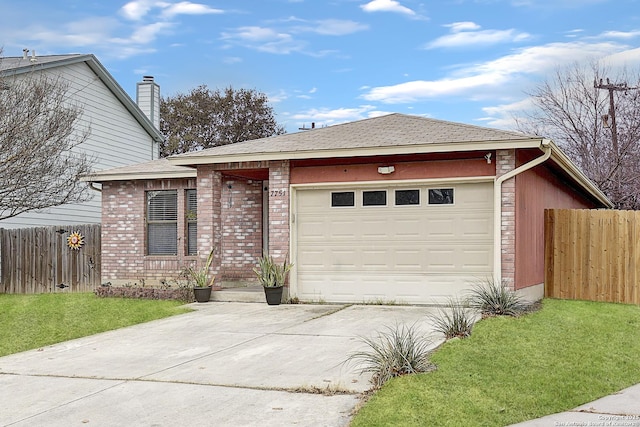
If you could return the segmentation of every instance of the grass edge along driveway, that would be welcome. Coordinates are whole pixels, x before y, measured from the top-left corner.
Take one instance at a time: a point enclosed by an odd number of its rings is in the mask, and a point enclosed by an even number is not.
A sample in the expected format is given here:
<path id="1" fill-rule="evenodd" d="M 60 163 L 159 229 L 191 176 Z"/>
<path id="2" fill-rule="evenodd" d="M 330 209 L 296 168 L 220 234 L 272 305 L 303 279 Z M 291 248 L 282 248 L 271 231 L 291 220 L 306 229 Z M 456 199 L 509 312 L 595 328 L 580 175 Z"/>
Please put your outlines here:
<path id="1" fill-rule="evenodd" d="M 485 319 L 477 323 L 469 339 L 448 341 L 433 354 L 432 360 L 438 367 L 434 372 L 397 378 L 386 383 L 356 414 L 351 426 L 455 426 L 466 425 L 503 426 L 571 409 L 640 382 L 640 307 L 633 305 L 545 299 L 541 310 L 518 318 L 502 317 Z"/>
<path id="2" fill-rule="evenodd" d="M 183 302 L 117 298 L 99 298 L 90 293 L 76 293 L 72 294 L 47 294 L 25 295 L 0 294 L 0 356 L 16 353 L 78 338 L 191 311 Z"/>

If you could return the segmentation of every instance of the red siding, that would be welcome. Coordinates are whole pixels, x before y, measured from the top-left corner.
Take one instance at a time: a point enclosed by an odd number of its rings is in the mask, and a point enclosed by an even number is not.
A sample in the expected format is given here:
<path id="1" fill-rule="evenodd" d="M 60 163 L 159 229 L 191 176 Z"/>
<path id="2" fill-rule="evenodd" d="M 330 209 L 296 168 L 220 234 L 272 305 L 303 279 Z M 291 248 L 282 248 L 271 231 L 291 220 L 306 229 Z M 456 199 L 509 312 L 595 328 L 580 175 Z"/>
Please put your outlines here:
<path id="1" fill-rule="evenodd" d="M 359 164 L 350 164 L 323 166 L 291 167 L 291 184 L 296 184 L 330 182 L 361 182 L 366 181 L 419 179 L 482 176 L 493 176 L 495 172 L 494 161 L 490 165 L 481 155 L 475 158 L 450 160 L 436 160 L 421 162 L 394 162 Z M 378 173 L 378 166 L 394 166 L 395 170 L 392 174 L 384 175 Z"/>
<path id="2" fill-rule="evenodd" d="M 553 172 L 545 163 L 521 174 L 516 177 L 516 219 L 515 288 L 519 289 L 543 283 L 544 279 L 544 208 L 561 208 L 578 209 L 599 207 L 585 195 L 577 191 L 557 174 Z M 534 154 L 521 151 L 517 154 L 518 166 L 525 163 L 541 153 L 536 149 Z"/>

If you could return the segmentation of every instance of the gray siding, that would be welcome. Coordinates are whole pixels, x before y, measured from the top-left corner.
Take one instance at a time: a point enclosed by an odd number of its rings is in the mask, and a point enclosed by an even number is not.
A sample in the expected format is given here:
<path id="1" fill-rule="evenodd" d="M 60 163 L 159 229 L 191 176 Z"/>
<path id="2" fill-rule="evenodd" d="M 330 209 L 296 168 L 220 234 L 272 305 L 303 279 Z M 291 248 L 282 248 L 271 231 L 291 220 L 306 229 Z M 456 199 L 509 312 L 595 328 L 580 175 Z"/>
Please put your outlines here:
<path id="1" fill-rule="evenodd" d="M 126 108 L 90 68 L 83 62 L 45 71 L 50 75 L 63 78 L 70 83 L 70 102 L 78 103 L 85 108 L 79 128 L 90 127 L 91 133 L 87 141 L 76 148 L 92 155 L 96 160 L 94 170 L 100 170 L 139 163 L 158 158 L 159 148 L 152 138 Z M 37 226 L 100 223 L 101 217 L 100 210 L 101 202 L 100 193 L 95 192 L 92 201 L 79 205 L 66 205 L 41 212 L 31 212 L 12 218 L 0 221 L 0 228 L 13 228 Z"/>

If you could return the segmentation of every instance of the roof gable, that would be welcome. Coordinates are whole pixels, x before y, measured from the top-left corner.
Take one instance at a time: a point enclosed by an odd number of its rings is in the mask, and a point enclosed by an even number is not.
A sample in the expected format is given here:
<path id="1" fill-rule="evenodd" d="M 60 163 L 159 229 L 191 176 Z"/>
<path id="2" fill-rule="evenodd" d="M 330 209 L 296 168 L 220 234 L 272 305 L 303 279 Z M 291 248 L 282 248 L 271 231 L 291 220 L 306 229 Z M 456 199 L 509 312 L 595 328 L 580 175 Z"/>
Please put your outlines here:
<path id="1" fill-rule="evenodd" d="M 161 141 L 164 139 L 161 133 L 152 123 L 139 107 L 129 96 L 115 80 L 93 54 L 70 54 L 68 55 L 48 55 L 33 57 L 0 57 L 0 76 L 8 76 L 24 74 L 35 71 L 64 67 L 68 65 L 84 62 L 98 77 L 109 89 L 113 94 L 124 106 L 136 120 L 155 141 Z"/>

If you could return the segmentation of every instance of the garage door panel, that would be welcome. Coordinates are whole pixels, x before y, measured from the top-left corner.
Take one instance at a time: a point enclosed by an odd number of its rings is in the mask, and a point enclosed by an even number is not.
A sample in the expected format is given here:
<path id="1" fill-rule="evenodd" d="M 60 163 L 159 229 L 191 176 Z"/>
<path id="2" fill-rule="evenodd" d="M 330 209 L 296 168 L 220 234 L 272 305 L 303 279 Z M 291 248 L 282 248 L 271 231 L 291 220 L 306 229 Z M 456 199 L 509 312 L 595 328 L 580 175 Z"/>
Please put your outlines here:
<path id="1" fill-rule="evenodd" d="M 303 300 L 321 300 L 332 302 L 391 301 L 411 303 L 425 303 L 444 302 L 452 295 L 458 295 L 473 282 L 491 275 L 493 256 L 492 183 L 454 185 L 454 205 L 426 205 L 428 186 L 421 187 L 423 205 L 411 206 L 393 206 L 393 197 L 388 197 L 389 206 L 373 207 L 361 207 L 361 191 L 354 187 L 356 206 L 347 208 L 331 208 L 331 189 L 299 190 L 296 194 L 296 239 L 297 249 L 295 294 Z M 406 189 L 417 189 L 414 185 Z"/>

